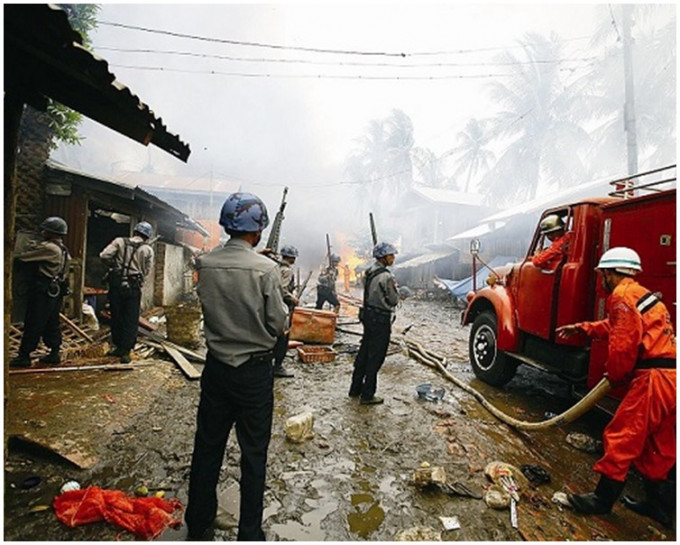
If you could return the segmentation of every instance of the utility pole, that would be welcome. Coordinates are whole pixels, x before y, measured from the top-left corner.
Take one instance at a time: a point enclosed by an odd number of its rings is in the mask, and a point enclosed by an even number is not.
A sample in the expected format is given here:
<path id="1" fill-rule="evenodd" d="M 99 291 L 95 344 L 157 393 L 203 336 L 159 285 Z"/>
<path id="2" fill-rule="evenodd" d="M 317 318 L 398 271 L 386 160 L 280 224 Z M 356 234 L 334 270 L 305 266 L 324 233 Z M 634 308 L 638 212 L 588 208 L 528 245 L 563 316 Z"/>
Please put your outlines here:
<path id="1" fill-rule="evenodd" d="M 626 134 L 627 152 L 628 174 L 632 175 L 638 173 L 637 139 L 636 136 L 636 125 L 634 101 L 634 81 L 632 55 L 632 50 L 631 23 L 633 6 L 630 4 L 622 4 L 622 19 L 623 41 L 624 67 L 625 91 L 624 116 L 624 130 Z"/>

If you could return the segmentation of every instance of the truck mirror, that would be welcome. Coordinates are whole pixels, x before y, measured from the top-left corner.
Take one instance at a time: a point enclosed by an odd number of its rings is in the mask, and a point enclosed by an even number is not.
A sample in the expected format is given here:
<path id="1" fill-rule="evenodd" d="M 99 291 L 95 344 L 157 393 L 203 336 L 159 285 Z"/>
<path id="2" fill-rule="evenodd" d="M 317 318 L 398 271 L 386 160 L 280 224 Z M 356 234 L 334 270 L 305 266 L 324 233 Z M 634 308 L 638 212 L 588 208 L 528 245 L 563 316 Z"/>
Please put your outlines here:
<path id="1" fill-rule="evenodd" d="M 470 242 L 470 253 L 474 256 L 478 255 L 481 247 L 481 244 L 479 239 L 472 239 Z"/>

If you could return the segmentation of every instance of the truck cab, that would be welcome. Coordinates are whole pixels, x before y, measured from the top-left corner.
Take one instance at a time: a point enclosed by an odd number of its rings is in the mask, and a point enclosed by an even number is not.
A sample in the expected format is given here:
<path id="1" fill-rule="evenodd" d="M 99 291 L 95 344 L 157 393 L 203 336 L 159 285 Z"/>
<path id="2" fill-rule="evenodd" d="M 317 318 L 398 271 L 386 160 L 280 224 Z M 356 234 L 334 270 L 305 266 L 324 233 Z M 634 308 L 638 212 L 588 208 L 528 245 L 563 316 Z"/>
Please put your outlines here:
<path id="1" fill-rule="evenodd" d="M 577 322 L 603 319 L 606 296 L 595 268 L 603 252 L 613 246 L 629 246 L 641 255 L 644 271 L 635 278 L 651 291 L 660 291 L 671 314 L 675 315 L 675 220 L 676 190 L 653 191 L 643 196 L 628 198 L 617 196 L 587 199 L 551 208 L 542 213 L 526 255 L 522 261 L 491 274 L 485 287 L 470 295 L 462 319 L 463 324 L 471 324 L 469 351 L 472 368 L 478 378 L 494 386 L 501 386 L 512 380 L 519 364 L 526 364 L 557 375 L 575 385 L 591 387 L 602 377 L 607 354 L 607 341 L 591 342 L 584 334 L 558 340 L 555 333 L 556 327 Z M 536 267 L 532 262 L 532 257 L 551 243 L 540 229 L 540 221 L 551 215 L 558 215 L 572 239 L 556 266 L 549 268 Z"/>

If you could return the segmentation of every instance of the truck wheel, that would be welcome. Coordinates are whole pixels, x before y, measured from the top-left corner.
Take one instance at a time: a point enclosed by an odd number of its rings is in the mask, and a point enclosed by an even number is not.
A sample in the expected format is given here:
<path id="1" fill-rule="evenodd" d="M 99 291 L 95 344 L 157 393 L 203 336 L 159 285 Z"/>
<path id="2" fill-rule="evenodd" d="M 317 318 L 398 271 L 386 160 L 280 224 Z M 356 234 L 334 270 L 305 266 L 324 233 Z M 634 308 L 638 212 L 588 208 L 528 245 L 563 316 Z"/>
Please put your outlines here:
<path id="1" fill-rule="evenodd" d="M 493 386 L 502 386 L 508 383 L 516 373 L 517 364 L 511 361 L 503 352 L 498 350 L 497 343 L 497 320 L 495 314 L 489 310 L 479 314 L 475 319 L 472 326 L 469 341 L 469 354 L 473 371 L 479 379 Z"/>

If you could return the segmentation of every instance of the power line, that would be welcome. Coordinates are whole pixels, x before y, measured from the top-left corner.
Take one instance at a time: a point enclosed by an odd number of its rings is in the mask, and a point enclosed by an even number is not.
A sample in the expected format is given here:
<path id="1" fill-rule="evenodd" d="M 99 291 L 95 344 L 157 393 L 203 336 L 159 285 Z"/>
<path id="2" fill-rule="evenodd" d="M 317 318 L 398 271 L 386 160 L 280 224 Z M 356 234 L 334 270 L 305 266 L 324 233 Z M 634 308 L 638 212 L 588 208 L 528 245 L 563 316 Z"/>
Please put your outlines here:
<path id="1" fill-rule="evenodd" d="M 338 61 L 334 62 L 322 61 L 316 61 L 305 59 L 284 59 L 243 57 L 174 50 L 142 49 L 131 49 L 102 46 L 97 46 L 95 50 L 120 52 L 124 53 L 173 55 L 199 58 L 223 60 L 242 62 L 268 63 L 301 64 L 328 66 L 382 67 L 407 68 L 452 67 L 497 66 L 510 66 L 536 64 L 558 64 L 574 62 L 591 62 L 598 60 L 596 56 L 562 59 L 503 62 L 437 62 L 412 64 L 396 63 L 365 63 L 353 61 Z"/>
<path id="2" fill-rule="evenodd" d="M 471 49 L 463 49 L 448 51 L 426 51 L 405 53 L 401 52 L 370 51 L 335 49 L 298 46 L 288 46 L 284 45 L 209 37 L 138 26 L 106 21 L 98 21 L 99 25 L 109 26 L 144 32 L 208 42 L 282 50 L 310 52 L 314 53 L 337 54 L 367 56 L 379 56 L 401 58 L 423 56 L 447 55 L 499 50 L 505 50 L 514 47 L 525 47 L 521 45 L 507 47 L 495 47 Z M 587 36 L 568 39 L 562 41 L 572 41 L 590 39 Z"/>

